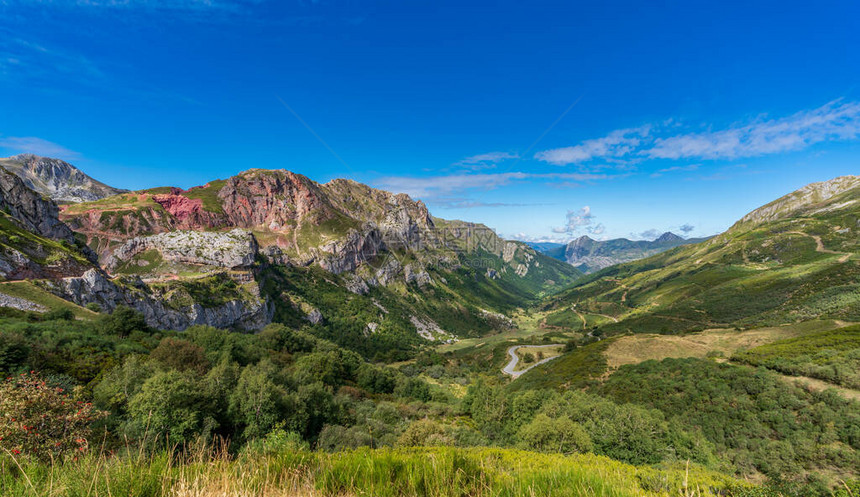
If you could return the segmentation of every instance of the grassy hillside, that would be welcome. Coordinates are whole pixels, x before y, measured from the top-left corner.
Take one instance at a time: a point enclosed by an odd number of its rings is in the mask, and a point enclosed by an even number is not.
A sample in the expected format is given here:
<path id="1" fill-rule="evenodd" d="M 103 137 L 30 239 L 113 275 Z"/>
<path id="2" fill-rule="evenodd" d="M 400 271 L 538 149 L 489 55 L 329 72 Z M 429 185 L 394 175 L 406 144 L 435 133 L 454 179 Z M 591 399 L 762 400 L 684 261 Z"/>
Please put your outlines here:
<path id="1" fill-rule="evenodd" d="M 574 304 L 579 312 L 599 312 L 610 316 L 618 321 L 598 325 L 608 334 L 624 332 L 676 333 L 731 326 L 744 328 L 774 325 L 820 318 L 860 321 L 860 238 L 857 227 L 860 220 L 860 186 L 854 186 L 821 202 L 813 201 L 819 197 L 809 194 L 809 203 L 793 204 L 785 212 L 760 219 L 751 215 L 728 231 L 700 244 L 678 248 L 649 258 L 608 268 L 578 282 L 574 287 L 550 301 L 547 308 L 563 314 Z"/>
<path id="2" fill-rule="evenodd" d="M 733 360 L 757 366 L 764 366 L 791 375 L 807 376 L 817 378 L 837 385 L 860 390 L 860 325 L 819 332 L 795 338 L 788 338 L 740 352 L 732 356 Z"/>

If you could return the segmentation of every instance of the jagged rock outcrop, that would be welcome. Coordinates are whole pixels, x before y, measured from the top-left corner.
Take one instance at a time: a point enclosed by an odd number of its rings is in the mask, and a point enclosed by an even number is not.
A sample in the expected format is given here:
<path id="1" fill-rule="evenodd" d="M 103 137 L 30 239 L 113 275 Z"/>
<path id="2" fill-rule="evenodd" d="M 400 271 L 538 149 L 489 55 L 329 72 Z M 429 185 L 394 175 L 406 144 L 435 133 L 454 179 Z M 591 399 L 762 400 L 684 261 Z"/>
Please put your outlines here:
<path id="1" fill-rule="evenodd" d="M 27 187 L 18 176 L 0 167 L 0 206 L 3 223 L 0 229 L 0 277 L 13 280 L 32 278 L 49 278 L 78 275 L 92 267 L 96 256 L 86 247 L 79 247 L 71 230 L 58 219 L 58 208 L 55 203 Z"/>
<path id="2" fill-rule="evenodd" d="M 44 312 L 48 310 L 45 307 L 29 300 L 0 293 L 0 307 L 14 308 L 19 310 L 37 312 Z"/>
<path id="3" fill-rule="evenodd" d="M 119 263 L 129 261 L 137 255 L 148 250 L 157 250 L 164 260 L 181 263 L 215 266 L 225 268 L 235 268 L 251 266 L 254 262 L 258 248 L 256 238 L 249 232 L 238 228 L 227 232 L 175 231 L 131 239 L 116 249 L 105 265 L 110 271 Z"/>
<path id="4" fill-rule="evenodd" d="M 6 211 L 19 222 L 24 229 L 50 239 L 72 243 L 75 241 L 74 234 L 68 226 L 59 220 L 59 208 L 54 202 L 44 197 L 30 188 L 16 175 L 0 167 L 0 208 Z"/>
<path id="5" fill-rule="evenodd" d="M 275 232 L 288 232 L 305 223 L 319 224 L 333 218 L 335 214 L 317 184 L 306 177 L 289 171 L 251 169 L 227 180 L 217 194 L 230 225 L 247 228 L 259 227 Z"/>
<path id="6" fill-rule="evenodd" d="M 19 176 L 27 187 L 58 202 L 76 202 L 93 201 L 120 193 L 125 191 L 111 187 L 93 179 L 71 164 L 58 159 L 48 158 L 30 154 L 22 154 L 11 157 L 0 159 L 0 166 Z"/>
<path id="7" fill-rule="evenodd" d="M 231 300 L 213 307 L 205 307 L 198 303 L 173 308 L 169 306 L 170 300 L 154 291 L 139 280 L 130 285 L 119 285 L 110 280 L 105 273 L 97 269 L 91 269 L 79 277 L 72 277 L 45 283 L 48 290 L 61 297 L 82 306 L 92 303 L 98 304 L 103 311 L 112 312 L 118 305 L 126 305 L 142 312 L 148 325 L 161 329 L 182 330 L 192 325 L 206 325 L 222 328 L 231 328 L 236 327 L 247 330 L 258 330 L 271 322 L 273 307 L 264 299 Z"/>
<path id="8" fill-rule="evenodd" d="M 350 230 L 344 238 L 331 241 L 311 251 L 315 260 L 320 266 L 330 272 L 337 274 L 349 271 L 353 271 L 360 265 L 376 257 L 385 247 L 379 232 L 375 228 L 369 227 L 362 231 Z"/>

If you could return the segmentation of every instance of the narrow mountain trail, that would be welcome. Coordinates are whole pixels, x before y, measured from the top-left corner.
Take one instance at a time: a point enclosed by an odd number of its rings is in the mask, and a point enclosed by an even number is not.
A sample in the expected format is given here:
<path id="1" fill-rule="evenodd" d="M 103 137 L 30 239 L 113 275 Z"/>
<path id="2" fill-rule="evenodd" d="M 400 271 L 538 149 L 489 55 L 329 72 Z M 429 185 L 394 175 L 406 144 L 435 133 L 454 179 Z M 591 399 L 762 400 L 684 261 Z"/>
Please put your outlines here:
<path id="1" fill-rule="evenodd" d="M 501 371 L 515 379 L 526 372 L 539 365 L 543 364 L 561 356 L 562 354 L 541 360 L 530 366 L 524 369 L 517 371 L 515 369 L 520 360 L 518 355 L 516 353 L 518 349 L 539 349 L 559 346 L 563 344 L 547 344 L 549 345 L 513 346 L 508 348 L 507 352 L 511 359 L 507 365 Z"/>
<path id="2" fill-rule="evenodd" d="M 584 315 L 577 311 L 574 311 L 580 319 L 581 319 L 583 328 L 586 328 L 587 326 L 587 320 Z"/>
<path id="3" fill-rule="evenodd" d="M 584 315 L 575 309 L 575 304 L 569 309 L 572 311 L 579 317 L 582 322 L 582 325 L 583 329 L 587 328 L 587 320 Z"/>
<path id="4" fill-rule="evenodd" d="M 838 263 L 843 263 L 848 261 L 853 254 L 844 252 L 836 251 L 825 248 L 820 236 L 798 231 L 790 231 L 786 233 L 796 234 L 809 237 L 813 239 L 816 243 L 816 252 L 843 256 L 838 259 Z"/>
<path id="5" fill-rule="evenodd" d="M 609 315 L 596 313 L 590 313 L 592 314 L 606 318 L 611 320 L 616 323 L 620 322 L 619 321 L 617 318 Z"/>

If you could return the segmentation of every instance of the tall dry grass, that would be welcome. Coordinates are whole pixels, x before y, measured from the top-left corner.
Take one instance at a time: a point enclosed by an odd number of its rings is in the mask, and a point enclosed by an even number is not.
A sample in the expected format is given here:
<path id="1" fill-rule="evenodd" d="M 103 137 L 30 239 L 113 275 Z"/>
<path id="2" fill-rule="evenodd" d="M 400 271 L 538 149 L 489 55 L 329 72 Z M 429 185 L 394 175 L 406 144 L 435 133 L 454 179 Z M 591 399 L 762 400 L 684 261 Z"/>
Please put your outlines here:
<path id="1" fill-rule="evenodd" d="M 745 488 L 744 484 L 722 475 L 699 468 L 658 469 L 632 466 L 595 455 L 562 456 L 503 449 L 414 448 L 392 449 L 362 449 L 332 453 L 314 452 L 303 450 L 246 450 L 237 455 L 231 454 L 224 445 L 210 446 L 198 445 L 181 449 L 148 451 L 142 449 L 115 454 L 101 453 L 53 464 L 17 459 L 9 454 L 0 457 L 0 495 L 7 497 L 120 497 L 234 497 L 399 496 L 466 497 L 603 496 L 608 497 L 649 496 L 702 497 Z"/>

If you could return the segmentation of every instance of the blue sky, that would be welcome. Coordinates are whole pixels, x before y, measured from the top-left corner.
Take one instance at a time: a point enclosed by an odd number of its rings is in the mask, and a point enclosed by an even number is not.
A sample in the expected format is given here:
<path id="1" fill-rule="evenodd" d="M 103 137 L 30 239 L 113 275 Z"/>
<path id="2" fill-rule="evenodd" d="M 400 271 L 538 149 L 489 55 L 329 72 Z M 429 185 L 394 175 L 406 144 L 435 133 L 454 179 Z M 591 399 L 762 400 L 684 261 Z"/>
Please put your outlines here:
<path id="1" fill-rule="evenodd" d="M 422 198 L 437 216 L 483 222 L 512 238 L 566 240 L 586 233 L 594 237 L 651 237 L 667 229 L 693 237 L 723 231 L 744 213 L 802 185 L 860 171 L 860 5 L 855 2 L 710 2 L 688 1 L 622 2 L 273 1 L 259 0 L 60 0 L 28 1 L 0 0 L 0 156 L 27 151 L 66 159 L 107 184 L 134 189 L 168 184 L 187 188 L 255 167 L 291 169 L 321 182 L 343 176 Z"/>

